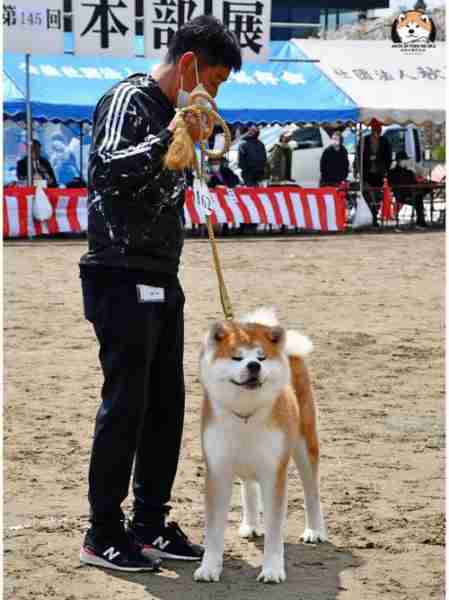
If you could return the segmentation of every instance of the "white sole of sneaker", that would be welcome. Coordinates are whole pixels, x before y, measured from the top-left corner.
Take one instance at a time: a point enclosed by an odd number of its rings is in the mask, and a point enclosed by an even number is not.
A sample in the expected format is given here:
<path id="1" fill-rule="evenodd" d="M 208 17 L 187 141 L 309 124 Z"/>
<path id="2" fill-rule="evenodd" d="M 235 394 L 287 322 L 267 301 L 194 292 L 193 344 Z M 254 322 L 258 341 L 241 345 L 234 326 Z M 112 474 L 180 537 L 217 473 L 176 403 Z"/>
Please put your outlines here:
<path id="1" fill-rule="evenodd" d="M 79 559 L 81 563 L 85 564 L 109 569 L 129 572 L 150 571 L 156 570 L 152 567 L 144 568 L 146 567 L 124 567 L 115 565 L 103 559 L 95 554 L 90 552 L 82 547 L 80 551 Z"/>
<path id="2" fill-rule="evenodd" d="M 162 551 L 156 549 L 151 546 L 143 546 L 141 550 L 143 555 L 149 558 L 157 558 L 173 560 L 194 561 L 198 561 L 202 559 L 202 557 L 188 557 L 172 554 Z"/>

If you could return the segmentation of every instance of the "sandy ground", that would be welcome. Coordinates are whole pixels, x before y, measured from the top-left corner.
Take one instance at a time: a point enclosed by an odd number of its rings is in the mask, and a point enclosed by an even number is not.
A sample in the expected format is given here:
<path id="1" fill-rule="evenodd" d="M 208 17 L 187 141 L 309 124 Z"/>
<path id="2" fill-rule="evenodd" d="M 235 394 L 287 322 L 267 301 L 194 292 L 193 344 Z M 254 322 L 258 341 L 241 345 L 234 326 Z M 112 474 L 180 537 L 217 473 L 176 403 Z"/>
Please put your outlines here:
<path id="1" fill-rule="evenodd" d="M 304 523 L 302 487 L 292 467 L 289 485 L 289 514 L 285 530 L 288 582 L 274 587 L 255 582 L 261 560 L 261 543 L 238 539 L 239 489 L 236 483 L 226 540 L 225 570 L 220 584 L 197 584 L 192 581 L 194 565 L 171 562 L 158 574 L 114 574 L 78 564 L 78 549 L 87 524 L 86 475 L 101 378 L 94 335 L 82 314 L 77 262 L 86 245 L 84 240 L 41 241 L 7 243 L 4 250 L 6 395 L 4 411 L 5 517 L 5 560 L 4 599 L 110 600 L 201 600 L 205 599 L 260 600 L 423 600 L 444 597 L 444 287 L 445 233 L 437 232 L 364 234 L 253 239 L 227 239 L 220 245 L 226 278 L 237 313 L 262 305 L 275 305 L 284 324 L 304 331 L 316 344 L 309 361 L 321 414 L 322 469 L 322 500 L 330 534 L 330 543 L 310 547 L 299 542 Z M 222 316 L 207 241 L 191 240 L 186 243 L 181 276 L 186 290 L 186 372 L 188 407 L 181 462 L 174 491 L 172 514 L 196 541 L 201 539 L 203 522 L 203 470 L 199 437 L 200 388 L 197 376 L 197 358 L 200 339 L 211 322 Z"/>

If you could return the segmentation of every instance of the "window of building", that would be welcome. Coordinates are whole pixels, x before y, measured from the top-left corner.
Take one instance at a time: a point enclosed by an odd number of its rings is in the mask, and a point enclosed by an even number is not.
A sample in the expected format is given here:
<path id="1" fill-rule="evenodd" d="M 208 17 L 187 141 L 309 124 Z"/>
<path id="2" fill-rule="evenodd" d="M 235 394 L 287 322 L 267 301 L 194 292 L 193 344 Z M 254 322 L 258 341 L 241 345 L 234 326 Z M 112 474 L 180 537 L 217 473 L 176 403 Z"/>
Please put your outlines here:
<path id="1" fill-rule="evenodd" d="M 320 8 L 312 5 L 308 7 L 298 6 L 298 0 L 273 0 L 272 7 L 271 21 L 278 23 L 304 23 L 319 24 L 320 20 Z M 303 38 L 316 35 L 318 29 L 311 27 L 304 26 L 299 28 L 295 27 L 271 27 L 271 39 L 275 41 L 280 40 L 288 40 L 294 37 Z"/>

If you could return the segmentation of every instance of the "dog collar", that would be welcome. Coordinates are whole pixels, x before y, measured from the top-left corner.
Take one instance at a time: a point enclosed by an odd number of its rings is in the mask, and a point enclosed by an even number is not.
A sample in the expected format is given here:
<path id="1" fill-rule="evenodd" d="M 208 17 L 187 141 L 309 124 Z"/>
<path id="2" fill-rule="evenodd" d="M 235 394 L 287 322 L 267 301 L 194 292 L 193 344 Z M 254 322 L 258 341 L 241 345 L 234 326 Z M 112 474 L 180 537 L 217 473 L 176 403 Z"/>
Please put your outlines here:
<path id="1" fill-rule="evenodd" d="M 237 412 L 233 411 L 231 411 L 232 414 L 245 422 L 245 424 L 247 424 L 249 419 L 258 411 L 253 411 L 255 412 L 248 414 L 250 415 L 243 415 Z"/>

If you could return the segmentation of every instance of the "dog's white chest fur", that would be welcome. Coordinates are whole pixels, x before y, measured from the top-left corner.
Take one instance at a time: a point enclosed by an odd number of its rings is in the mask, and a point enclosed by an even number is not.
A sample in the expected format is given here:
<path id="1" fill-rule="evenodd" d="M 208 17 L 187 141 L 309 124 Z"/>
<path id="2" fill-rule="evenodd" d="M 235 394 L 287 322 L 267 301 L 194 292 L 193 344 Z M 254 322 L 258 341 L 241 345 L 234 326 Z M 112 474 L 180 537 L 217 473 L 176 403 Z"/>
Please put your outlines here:
<path id="1" fill-rule="evenodd" d="M 257 480 L 263 479 L 266 473 L 272 471 L 278 463 L 285 450 L 286 443 L 285 434 L 281 431 L 267 428 L 256 416 L 249 418 L 246 422 L 242 419 L 233 415 L 227 415 L 220 418 L 205 430 L 203 436 L 204 451 L 211 463 L 231 470 L 234 477 L 238 477 Z"/>

